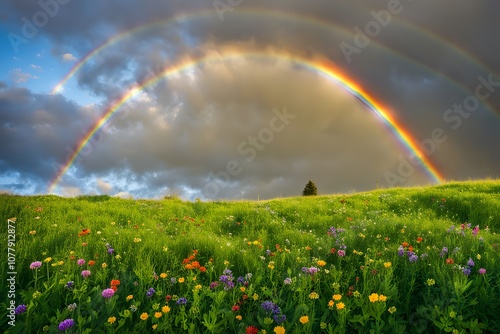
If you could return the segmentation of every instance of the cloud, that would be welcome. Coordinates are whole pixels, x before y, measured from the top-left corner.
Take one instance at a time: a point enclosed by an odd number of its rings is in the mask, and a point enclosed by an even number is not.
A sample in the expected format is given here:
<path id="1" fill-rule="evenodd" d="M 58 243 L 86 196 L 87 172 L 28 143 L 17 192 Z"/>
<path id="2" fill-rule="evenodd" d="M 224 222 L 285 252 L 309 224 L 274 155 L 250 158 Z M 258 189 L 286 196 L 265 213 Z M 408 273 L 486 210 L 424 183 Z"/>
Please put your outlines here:
<path id="1" fill-rule="evenodd" d="M 42 67 L 38 65 L 32 64 L 29 66 L 33 69 L 41 71 L 42 69 Z"/>
<path id="2" fill-rule="evenodd" d="M 110 184 L 106 182 L 101 179 L 97 179 L 97 183 L 96 186 L 97 190 L 101 193 L 108 194 L 112 192 L 113 188 L 114 187 Z"/>
<path id="3" fill-rule="evenodd" d="M 75 61 L 78 59 L 75 56 L 70 53 L 66 53 L 62 55 L 62 56 L 63 61 L 70 62 Z"/>
<path id="4" fill-rule="evenodd" d="M 35 75 L 33 75 L 27 72 L 23 72 L 20 68 L 15 68 L 9 72 L 11 80 L 16 84 L 26 83 L 27 82 L 32 79 L 40 79 Z"/>

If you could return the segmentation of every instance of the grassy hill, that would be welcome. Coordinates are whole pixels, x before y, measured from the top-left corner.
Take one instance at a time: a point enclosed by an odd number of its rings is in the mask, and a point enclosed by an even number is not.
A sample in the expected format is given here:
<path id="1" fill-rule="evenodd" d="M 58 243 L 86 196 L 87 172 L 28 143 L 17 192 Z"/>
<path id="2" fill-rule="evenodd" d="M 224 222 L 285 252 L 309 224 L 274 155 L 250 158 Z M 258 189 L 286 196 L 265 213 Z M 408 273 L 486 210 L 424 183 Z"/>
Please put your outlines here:
<path id="1" fill-rule="evenodd" d="M 290 198 L 259 201 L 186 202 L 176 199 L 152 200 L 131 200 L 100 196 L 65 197 L 0 195 L 0 214 L 5 223 L 0 232 L 2 256 L 6 259 L 0 269 L 3 284 L 0 288 L 0 328 L 2 332 L 15 333 L 60 332 L 60 328 L 77 333 L 171 332 L 175 330 L 196 333 L 252 333 L 256 331 L 306 333 L 365 333 L 500 332 L 497 311 L 500 307 L 500 265 L 498 261 L 500 240 L 500 180 L 451 183 L 429 187 L 384 189 L 356 194 Z M 17 310 L 9 310 L 12 299 Z M 7 280 L 12 277 L 16 282 L 11 286 Z"/>

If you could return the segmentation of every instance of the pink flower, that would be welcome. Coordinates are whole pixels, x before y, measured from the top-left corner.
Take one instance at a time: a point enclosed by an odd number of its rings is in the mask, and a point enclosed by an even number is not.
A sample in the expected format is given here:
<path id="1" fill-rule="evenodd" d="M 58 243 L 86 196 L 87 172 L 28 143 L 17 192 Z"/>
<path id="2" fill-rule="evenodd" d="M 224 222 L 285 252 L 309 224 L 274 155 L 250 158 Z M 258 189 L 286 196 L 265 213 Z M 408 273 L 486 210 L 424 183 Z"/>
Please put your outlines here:
<path id="1" fill-rule="evenodd" d="M 85 260 L 83 259 L 79 259 L 78 261 L 77 259 L 77 263 L 79 266 L 83 266 L 85 264 Z"/>
<path id="2" fill-rule="evenodd" d="M 481 268 L 478 270 L 479 274 L 483 275 L 486 274 L 486 269 L 485 268 Z"/>
<path id="3" fill-rule="evenodd" d="M 91 271 L 89 270 L 83 270 L 81 273 L 81 275 L 85 278 L 89 277 L 91 275 Z"/>
<path id="4" fill-rule="evenodd" d="M 30 264 L 30 269 L 38 269 L 40 266 L 41 268 L 42 262 L 38 261 L 36 261 Z"/>
<path id="5" fill-rule="evenodd" d="M 343 250 L 339 250 L 338 249 L 337 254 L 339 257 L 344 257 L 345 255 L 345 251 Z"/>
<path id="6" fill-rule="evenodd" d="M 104 290 L 103 289 L 102 296 L 102 297 L 106 299 L 111 299 L 109 298 L 113 297 L 114 293 L 115 293 L 113 289 L 109 288 Z"/>

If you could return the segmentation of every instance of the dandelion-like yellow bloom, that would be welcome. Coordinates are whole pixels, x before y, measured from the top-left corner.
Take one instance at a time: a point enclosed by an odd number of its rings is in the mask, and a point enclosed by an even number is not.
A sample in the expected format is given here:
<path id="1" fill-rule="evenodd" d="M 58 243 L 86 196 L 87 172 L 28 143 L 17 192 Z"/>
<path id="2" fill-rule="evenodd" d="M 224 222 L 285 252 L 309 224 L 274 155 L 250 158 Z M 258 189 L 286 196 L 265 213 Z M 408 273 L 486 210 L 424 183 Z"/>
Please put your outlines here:
<path id="1" fill-rule="evenodd" d="M 180 277 L 178 280 L 179 283 L 184 283 L 185 282 L 185 278 L 184 277 Z"/>
<path id="2" fill-rule="evenodd" d="M 165 279 L 168 275 L 165 273 L 161 273 L 160 276 L 160 278 Z"/>
<path id="3" fill-rule="evenodd" d="M 345 308 L 345 304 L 341 302 L 337 303 L 336 306 L 337 310 L 341 310 Z"/>
<path id="4" fill-rule="evenodd" d="M 47 257 L 43 262 L 47 263 L 53 260 L 52 259 L 51 257 Z"/>
<path id="5" fill-rule="evenodd" d="M 101 265 L 103 269 L 106 268 L 107 268 L 107 264 L 104 262 L 105 263 L 101 263 L 103 264 Z"/>
<path id="6" fill-rule="evenodd" d="M 148 319 L 149 316 L 148 315 L 145 311 L 144 314 L 143 312 L 140 316 L 140 319 L 144 321 Z"/>
<path id="7" fill-rule="evenodd" d="M 334 304 L 334 302 L 335 301 L 331 300 L 328 302 L 328 306 L 329 308 L 333 308 Z"/>
<path id="8" fill-rule="evenodd" d="M 384 265 L 385 268 L 387 268 L 391 267 L 392 263 L 390 262 L 385 262 Z"/>
<path id="9" fill-rule="evenodd" d="M 254 293 L 252 297 L 254 301 L 257 301 L 259 299 L 259 295 L 255 293 Z"/>
<path id="10" fill-rule="evenodd" d="M 428 286 L 431 286 L 435 284 L 435 280 L 433 279 L 427 279 L 427 280 L 426 282 Z"/>
<path id="11" fill-rule="evenodd" d="M 299 321 L 301 322 L 299 323 L 305 324 L 309 322 L 309 320 L 308 316 L 302 316 L 303 317 L 300 317 Z"/>
<path id="12" fill-rule="evenodd" d="M 284 327 L 282 326 L 276 326 L 273 331 L 275 332 L 273 333 L 280 334 L 285 334 L 286 331 Z"/>
<path id="13" fill-rule="evenodd" d="M 246 287 L 242 286 L 241 288 L 240 286 L 240 291 L 243 292 L 247 291 L 246 290 Z"/>
<path id="14" fill-rule="evenodd" d="M 387 300 L 387 296 L 381 294 L 380 296 L 379 294 L 379 301 L 383 302 Z"/>
<path id="15" fill-rule="evenodd" d="M 202 285 L 200 284 L 199 284 L 195 286 L 195 290 L 199 290 L 202 289 Z"/>
<path id="16" fill-rule="evenodd" d="M 170 308 L 170 307 L 166 305 L 162 307 L 162 312 L 165 313 L 169 313 L 171 309 Z"/>
<path id="17" fill-rule="evenodd" d="M 369 297 L 370 302 L 374 303 L 375 302 L 379 300 L 379 295 L 375 293 L 372 293 Z"/>
<path id="18" fill-rule="evenodd" d="M 342 296 L 341 294 L 334 294 L 332 297 L 332 299 L 336 301 L 341 300 Z"/>
<path id="19" fill-rule="evenodd" d="M 133 299 L 133 295 L 129 295 L 126 297 L 126 301 L 131 301 L 129 300 Z"/>
<path id="20" fill-rule="evenodd" d="M 242 320 L 242 316 L 241 315 L 237 315 L 236 318 L 237 320 L 241 321 Z"/>
<path id="21" fill-rule="evenodd" d="M 159 324 L 154 324 L 153 326 L 152 324 L 152 329 L 155 330 L 157 329 L 158 325 Z"/>
<path id="22" fill-rule="evenodd" d="M 319 298 L 319 294 L 316 292 L 311 292 L 309 296 L 310 299 L 317 299 Z"/>
<path id="23" fill-rule="evenodd" d="M 154 315 L 155 318 L 159 319 L 162 315 L 164 313 L 160 312 L 155 312 Z"/>
<path id="24" fill-rule="evenodd" d="M 481 255 L 479 254 L 478 253 L 476 257 L 479 261 L 481 259 Z"/>
<path id="25" fill-rule="evenodd" d="M 109 317 L 107 321 L 108 323 L 112 324 L 116 321 L 116 317 L 112 316 L 114 317 Z"/>
<path id="26" fill-rule="evenodd" d="M 317 263 L 318 266 L 322 267 L 326 265 L 326 262 L 322 260 L 318 260 Z"/>

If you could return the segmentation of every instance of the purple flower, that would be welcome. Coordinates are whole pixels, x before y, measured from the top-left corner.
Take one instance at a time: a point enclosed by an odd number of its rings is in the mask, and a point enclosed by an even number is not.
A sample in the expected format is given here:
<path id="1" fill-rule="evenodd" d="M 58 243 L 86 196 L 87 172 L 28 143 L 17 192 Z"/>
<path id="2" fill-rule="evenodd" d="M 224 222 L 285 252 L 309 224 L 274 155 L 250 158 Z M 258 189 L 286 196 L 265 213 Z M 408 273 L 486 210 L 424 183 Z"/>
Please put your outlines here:
<path id="1" fill-rule="evenodd" d="M 146 294 L 149 299 L 155 292 L 154 288 L 151 287 L 151 289 L 150 287 Z"/>
<path id="2" fill-rule="evenodd" d="M 266 249 L 266 254 L 269 256 L 271 253 L 272 252 L 268 249 L 267 251 Z"/>
<path id="3" fill-rule="evenodd" d="M 245 278 L 243 276 L 239 276 L 237 280 L 238 281 L 236 282 L 241 284 L 245 282 Z"/>
<path id="4" fill-rule="evenodd" d="M 83 270 L 81 273 L 81 275 L 85 278 L 89 277 L 91 275 L 91 271 L 89 270 Z"/>
<path id="5" fill-rule="evenodd" d="M 214 289 L 218 286 L 218 282 L 214 281 L 212 282 L 211 282 L 209 286 L 211 290 L 212 288 L 212 290 Z"/>
<path id="6" fill-rule="evenodd" d="M 286 321 L 286 315 L 282 314 L 284 315 L 274 315 L 273 317 L 277 324 L 281 324 L 282 322 Z"/>
<path id="7" fill-rule="evenodd" d="M 261 304 L 262 308 L 266 311 L 270 311 L 274 308 L 275 304 L 273 302 L 269 301 L 266 301 Z"/>
<path id="8" fill-rule="evenodd" d="M 467 261 L 467 266 L 473 267 L 475 264 L 473 260 L 471 259 L 473 258 L 469 258 L 468 263 Z"/>
<path id="9" fill-rule="evenodd" d="M 479 227 L 477 224 L 472 230 L 472 233 L 475 237 L 478 233 L 479 231 Z"/>
<path id="10" fill-rule="evenodd" d="M 73 319 L 66 319 L 60 323 L 58 327 L 60 331 L 65 331 L 69 329 L 74 326 L 75 323 Z"/>
<path id="11" fill-rule="evenodd" d="M 232 275 L 232 271 L 231 270 L 226 268 L 223 272 L 224 275 L 228 275 L 231 276 Z"/>
<path id="12" fill-rule="evenodd" d="M 398 248 L 398 256 L 403 256 L 405 255 L 405 251 L 403 247 L 403 246 L 400 245 Z"/>
<path id="13" fill-rule="evenodd" d="M 102 296 L 102 297 L 106 299 L 111 299 L 109 298 L 113 297 L 114 293 L 115 293 L 113 289 L 109 288 L 104 290 L 103 289 Z"/>
<path id="14" fill-rule="evenodd" d="M 187 304 L 187 299 L 183 297 L 182 297 L 178 299 L 176 303 L 178 305 L 183 305 Z"/>
<path id="15" fill-rule="evenodd" d="M 417 261 L 418 260 L 418 256 L 415 254 L 411 254 L 409 257 L 409 262 L 413 262 L 412 263 Z"/>
<path id="16" fill-rule="evenodd" d="M 84 259 L 80 259 L 78 260 L 77 261 L 77 265 L 82 266 L 85 264 L 85 260 Z"/>
<path id="17" fill-rule="evenodd" d="M 108 248 L 107 252 L 110 254 L 113 254 L 114 253 L 114 249 L 112 248 Z"/>
<path id="18" fill-rule="evenodd" d="M 65 286 L 65 288 L 71 289 L 72 287 L 73 289 L 74 283 L 73 281 L 69 281 Z"/>
<path id="19" fill-rule="evenodd" d="M 219 281 L 223 282 L 224 283 L 228 283 L 230 280 L 230 276 L 226 275 L 221 275 L 219 279 Z"/>
<path id="20" fill-rule="evenodd" d="M 471 275 L 470 274 L 471 272 L 470 267 L 464 267 L 462 271 L 465 276 Z"/>
<path id="21" fill-rule="evenodd" d="M 478 273 L 482 275 L 486 274 L 486 269 L 484 268 L 480 268 L 478 271 Z"/>
<path id="22" fill-rule="evenodd" d="M 441 258 L 442 257 L 446 254 L 448 253 L 448 249 L 447 247 L 443 247 L 440 253 Z"/>
<path id="23" fill-rule="evenodd" d="M 15 314 L 18 315 L 19 315 L 26 312 L 27 310 L 27 308 L 25 304 L 21 304 L 15 308 Z"/>
<path id="24" fill-rule="evenodd" d="M 273 314 L 280 314 L 281 312 L 281 310 L 279 306 L 275 304 L 274 305 L 272 311 Z"/>
<path id="25" fill-rule="evenodd" d="M 38 261 L 36 261 L 30 264 L 30 269 L 38 269 L 40 266 L 41 268 L 42 262 Z"/>
<path id="26" fill-rule="evenodd" d="M 339 257 L 344 257 L 346 253 L 345 250 L 341 250 L 343 249 L 339 250 L 338 249 L 337 253 Z"/>
<path id="27" fill-rule="evenodd" d="M 230 281 L 226 283 L 224 289 L 225 291 L 226 289 L 226 291 L 231 289 L 234 288 L 234 282 Z"/>
<path id="28" fill-rule="evenodd" d="M 292 279 L 287 277 L 284 281 L 284 284 L 287 285 L 293 284 L 292 283 Z"/>

